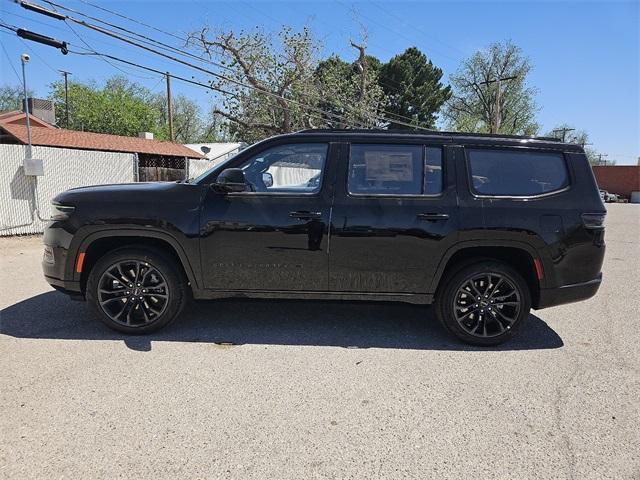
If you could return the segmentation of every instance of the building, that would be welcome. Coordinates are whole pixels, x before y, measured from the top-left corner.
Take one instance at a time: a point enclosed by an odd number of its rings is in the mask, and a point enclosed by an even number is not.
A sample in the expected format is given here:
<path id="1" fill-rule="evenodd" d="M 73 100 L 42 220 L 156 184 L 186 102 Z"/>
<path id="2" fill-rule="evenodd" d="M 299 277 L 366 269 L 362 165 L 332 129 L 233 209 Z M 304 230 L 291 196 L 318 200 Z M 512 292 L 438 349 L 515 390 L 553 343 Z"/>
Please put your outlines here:
<path id="1" fill-rule="evenodd" d="M 185 144 L 185 146 L 205 156 L 208 160 L 212 162 L 211 166 L 216 165 L 233 156 L 246 147 L 246 144 L 242 142 L 232 142 L 230 143 L 207 143 Z"/>
<path id="2" fill-rule="evenodd" d="M 152 139 L 152 134 L 144 133 L 144 138 L 75 131 L 58 128 L 33 115 L 30 115 L 32 145 L 49 147 L 96 151 L 128 153 L 135 154 L 138 160 L 138 180 L 142 181 L 165 180 L 178 180 L 186 178 L 188 174 L 189 159 L 204 159 L 204 155 L 182 145 L 171 142 Z M 25 113 L 18 111 L 0 112 L 0 144 L 20 144 L 24 145 L 28 143 Z"/>
<path id="3" fill-rule="evenodd" d="M 640 165 L 613 165 L 609 166 L 593 166 L 594 175 L 600 189 L 606 190 L 611 193 L 617 194 L 625 198 L 629 199 L 632 192 L 640 192 Z"/>
<path id="4" fill-rule="evenodd" d="M 152 139 L 74 131 L 58 128 L 36 116 L 30 115 L 32 142 L 32 157 L 42 161 L 43 175 L 35 176 L 26 174 L 24 167 L 27 150 L 28 139 L 25 113 L 18 111 L 0 112 L 0 236 L 41 233 L 51 213 L 51 200 L 60 192 L 73 188 L 91 185 L 129 183 L 139 181 L 170 180 L 181 180 L 198 174 L 211 163 L 201 154 L 180 144 Z"/>

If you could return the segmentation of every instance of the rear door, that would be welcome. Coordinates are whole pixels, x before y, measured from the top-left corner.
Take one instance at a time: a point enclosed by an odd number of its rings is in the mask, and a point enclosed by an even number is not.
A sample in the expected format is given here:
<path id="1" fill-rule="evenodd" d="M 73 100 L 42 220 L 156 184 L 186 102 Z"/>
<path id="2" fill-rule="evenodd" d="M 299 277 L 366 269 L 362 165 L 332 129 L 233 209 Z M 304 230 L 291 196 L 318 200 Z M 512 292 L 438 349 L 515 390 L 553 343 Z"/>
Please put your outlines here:
<path id="1" fill-rule="evenodd" d="M 334 203 L 332 211 L 329 270 L 329 287 L 330 291 L 388 294 L 415 293 L 428 293 L 432 277 L 444 252 L 455 240 L 457 228 L 457 206 L 453 155 L 449 148 L 441 143 L 426 144 L 420 141 L 379 141 L 363 143 L 354 143 L 344 145 L 336 182 Z"/>

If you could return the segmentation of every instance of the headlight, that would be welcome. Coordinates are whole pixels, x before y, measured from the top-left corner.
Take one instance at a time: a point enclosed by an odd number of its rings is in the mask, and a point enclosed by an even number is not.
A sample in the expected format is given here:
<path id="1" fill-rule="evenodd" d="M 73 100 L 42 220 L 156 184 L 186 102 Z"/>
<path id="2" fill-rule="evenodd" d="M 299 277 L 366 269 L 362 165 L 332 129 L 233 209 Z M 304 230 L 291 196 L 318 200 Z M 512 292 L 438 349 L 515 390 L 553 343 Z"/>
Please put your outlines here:
<path id="1" fill-rule="evenodd" d="M 65 205 L 54 203 L 52 203 L 52 209 L 51 220 L 64 220 L 68 219 L 70 214 L 75 210 L 74 206 Z"/>

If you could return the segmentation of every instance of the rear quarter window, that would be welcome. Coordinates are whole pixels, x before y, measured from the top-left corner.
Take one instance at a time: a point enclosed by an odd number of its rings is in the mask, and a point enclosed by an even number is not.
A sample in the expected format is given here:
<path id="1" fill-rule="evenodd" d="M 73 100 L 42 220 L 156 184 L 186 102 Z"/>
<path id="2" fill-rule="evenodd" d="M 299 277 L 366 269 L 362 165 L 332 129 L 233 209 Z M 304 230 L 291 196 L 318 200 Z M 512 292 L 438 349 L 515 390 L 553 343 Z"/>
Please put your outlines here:
<path id="1" fill-rule="evenodd" d="M 473 190 L 476 194 L 498 196 L 532 196 L 541 195 L 561 190 L 568 186 L 569 180 L 566 163 L 563 154 L 554 152 L 522 151 L 502 149 L 467 149 L 467 155 Z"/>

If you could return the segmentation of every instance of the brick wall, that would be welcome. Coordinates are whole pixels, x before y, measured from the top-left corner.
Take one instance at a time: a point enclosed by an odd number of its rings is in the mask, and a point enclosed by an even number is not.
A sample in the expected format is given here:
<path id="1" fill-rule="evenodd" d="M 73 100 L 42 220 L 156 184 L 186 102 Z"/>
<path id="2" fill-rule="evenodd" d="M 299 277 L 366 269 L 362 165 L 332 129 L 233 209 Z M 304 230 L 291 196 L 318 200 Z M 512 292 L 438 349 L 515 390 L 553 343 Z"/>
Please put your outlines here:
<path id="1" fill-rule="evenodd" d="M 640 191 L 640 166 L 594 166 L 593 171 L 599 187 L 612 193 L 619 194 L 629 199 L 631 191 Z"/>

